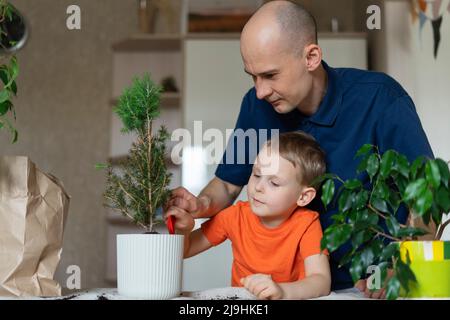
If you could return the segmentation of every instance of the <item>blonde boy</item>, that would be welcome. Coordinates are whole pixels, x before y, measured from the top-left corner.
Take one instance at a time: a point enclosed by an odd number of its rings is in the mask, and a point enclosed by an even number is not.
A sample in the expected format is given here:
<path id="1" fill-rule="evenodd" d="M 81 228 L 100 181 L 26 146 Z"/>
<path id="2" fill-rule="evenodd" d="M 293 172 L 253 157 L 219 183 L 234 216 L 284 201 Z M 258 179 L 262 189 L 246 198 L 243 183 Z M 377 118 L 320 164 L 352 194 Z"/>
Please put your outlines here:
<path id="1" fill-rule="evenodd" d="M 239 202 L 223 210 L 196 230 L 191 232 L 194 226 L 194 219 L 189 213 L 173 206 L 168 210 L 168 214 L 176 217 L 175 229 L 177 233 L 185 235 L 185 244 L 184 257 L 189 258 L 223 242 L 227 239 L 231 240 L 233 253 L 232 286 L 243 286 L 260 299 L 305 299 L 328 295 L 330 291 L 331 279 L 327 252 L 321 252 L 320 247 L 322 231 L 317 212 L 304 208 L 316 197 L 316 190 L 311 185 L 312 181 L 325 172 L 325 155 L 313 137 L 297 131 L 278 135 L 278 144 L 268 141 L 257 157 L 247 186 L 248 202 Z"/>

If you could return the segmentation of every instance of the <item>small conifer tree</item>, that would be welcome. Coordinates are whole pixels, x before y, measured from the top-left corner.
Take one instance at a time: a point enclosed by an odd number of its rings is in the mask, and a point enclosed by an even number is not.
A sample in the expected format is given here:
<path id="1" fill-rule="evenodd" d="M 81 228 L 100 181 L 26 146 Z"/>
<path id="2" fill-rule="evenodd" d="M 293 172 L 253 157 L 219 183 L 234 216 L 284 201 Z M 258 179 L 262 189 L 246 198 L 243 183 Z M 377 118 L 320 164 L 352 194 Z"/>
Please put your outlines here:
<path id="1" fill-rule="evenodd" d="M 137 139 L 133 144 L 126 158 L 115 168 L 110 164 L 104 166 L 107 170 L 107 186 L 104 195 L 107 202 L 107 206 L 117 210 L 134 221 L 138 225 L 142 227 L 148 232 L 154 232 L 155 226 L 163 221 L 161 217 L 156 215 L 157 209 L 163 206 L 168 200 L 170 193 L 168 187 L 171 177 L 165 162 L 166 144 L 169 135 L 165 127 L 161 126 L 156 133 L 152 133 L 153 120 L 159 116 L 161 86 L 156 86 L 147 73 L 141 79 L 135 78 L 131 86 L 125 89 L 114 111 L 123 122 L 122 133 L 137 133 Z"/>

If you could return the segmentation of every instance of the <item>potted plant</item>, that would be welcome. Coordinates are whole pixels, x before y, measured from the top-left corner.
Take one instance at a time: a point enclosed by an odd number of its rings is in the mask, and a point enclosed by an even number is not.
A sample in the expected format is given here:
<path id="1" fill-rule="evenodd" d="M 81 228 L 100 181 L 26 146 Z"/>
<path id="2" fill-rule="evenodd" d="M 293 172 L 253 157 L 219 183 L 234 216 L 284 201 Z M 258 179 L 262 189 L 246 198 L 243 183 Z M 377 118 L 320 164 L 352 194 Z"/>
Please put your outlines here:
<path id="1" fill-rule="evenodd" d="M 362 158 L 356 173 L 362 179 L 349 179 L 345 181 L 333 174 L 327 174 L 322 177 L 322 201 L 326 208 L 337 207 L 337 213 L 332 217 L 333 222 L 324 232 L 321 247 L 333 252 L 346 243 L 351 242 L 351 248 L 340 262 L 340 266 L 349 265 L 352 278 L 354 282 L 365 277 L 367 270 L 373 270 L 375 266 L 379 272 L 381 285 L 385 285 L 387 299 L 395 299 L 399 296 L 410 297 L 450 297 L 450 241 L 440 241 L 444 228 L 449 224 L 450 219 L 443 223 L 443 216 L 450 211 L 450 175 L 448 163 L 441 159 L 429 159 L 421 156 L 410 164 L 405 156 L 392 150 L 380 154 L 378 148 L 372 145 L 366 144 L 359 149 L 355 156 Z M 410 221 L 421 221 L 424 228 L 400 223 L 396 213 L 401 206 L 406 207 L 410 214 Z M 437 226 L 432 241 L 422 241 L 417 238 L 428 234 L 432 225 Z M 365 174 L 371 183 L 363 184 Z"/>
<path id="2" fill-rule="evenodd" d="M 160 209 L 166 203 L 170 194 L 168 187 L 171 176 L 167 169 L 165 162 L 165 143 L 169 135 L 163 126 L 155 133 L 152 126 L 154 119 L 159 116 L 159 109 L 161 88 L 153 83 L 148 74 L 141 79 L 135 78 L 132 85 L 123 92 L 114 111 L 123 120 L 123 133 L 133 133 L 137 134 L 137 140 L 133 143 L 128 155 L 116 168 L 107 164 L 107 187 L 104 195 L 108 206 L 115 209 L 142 227 L 145 233 L 141 234 L 123 234 L 117 236 L 117 256 L 118 290 L 119 294 L 133 298 L 156 299 L 167 299 L 179 295 L 181 289 L 183 254 L 183 235 L 159 234 L 155 231 L 155 227 L 164 221 Z"/>

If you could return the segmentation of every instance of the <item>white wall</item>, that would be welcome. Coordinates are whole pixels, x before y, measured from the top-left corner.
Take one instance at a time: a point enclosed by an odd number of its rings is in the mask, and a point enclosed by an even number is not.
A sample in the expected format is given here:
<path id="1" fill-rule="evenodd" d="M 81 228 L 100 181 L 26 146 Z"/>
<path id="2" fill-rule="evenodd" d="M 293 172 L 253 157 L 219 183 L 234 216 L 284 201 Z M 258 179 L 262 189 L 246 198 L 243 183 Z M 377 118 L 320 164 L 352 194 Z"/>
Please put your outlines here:
<path id="1" fill-rule="evenodd" d="M 436 60 L 433 54 L 433 34 L 431 22 L 426 21 L 420 37 L 418 20 L 413 24 L 409 9 L 409 3 L 405 1 L 385 1 L 385 28 L 384 32 L 386 36 L 386 57 L 387 73 L 392 76 L 403 85 L 414 101 L 423 126 L 432 147 L 435 156 L 450 160 L 450 33 L 450 14 L 445 10 L 441 28 L 441 40 Z M 444 234 L 443 239 L 450 239 L 450 227 Z M 448 4 L 443 1 L 445 8 Z"/>
<path id="2" fill-rule="evenodd" d="M 243 95 L 252 87 L 252 79 L 244 73 L 240 52 L 238 39 L 214 40 L 210 39 L 204 40 L 193 39 L 186 41 L 185 48 L 186 52 L 184 125 L 192 135 L 192 148 L 189 152 L 193 158 L 185 158 L 187 149 L 183 150 L 183 171 L 182 185 L 195 194 L 198 194 L 201 190 L 214 176 L 216 164 L 207 164 L 203 161 L 205 154 L 205 148 L 210 143 L 202 143 L 202 136 L 198 141 L 194 141 L 194 121 L 202 121 L 202 134 L 209 129 L 214 129 L 223 135 L 222 141 L 223 147 L 218 153 L 221 157 L 227 142 L 225 133 L 227 129 L 233 130 L 239 111 Z M 199 255 L 188 259 L 184 261 L 183 276 L 183 290 L 191 291 L 230 286 L 232 257 L 230 241 L 226 242 Z M 245 189 L 240 198 L 246 201 Z M 205 220 L 197 221 L 197 228 Z"/>
<path id="3" fill-rule="evenodd" d="M 450 85 L 450 14 L 445 13 L 441 27 L 441 41 L 437 58 L 433 57 L 433 34 L 430 22 L 425 23 L 422 32 L 421 40 L 419 34 L 419 22 L 413 24 L 409 10 L 409 5 L 407 1 L 387 1 L 385 5 L 385 14 L 387 45 L 387 72 L 403 85 L 414 101 L 418 112 L 433 149 L 435 155 L 450 160 Z"/>
<path id="4" fill-rule="evenodd" d="M 336 36 L 336 34 L 330 33 L 325 33 L 323 34 L 319 34 L 318 41 L 323 53 L 323 60 L 332 67 L 350 67 L 362 69 L 367 69 L 368 66 L 367 41 L 365 34 L 346 34 L 346 36 Z"/>

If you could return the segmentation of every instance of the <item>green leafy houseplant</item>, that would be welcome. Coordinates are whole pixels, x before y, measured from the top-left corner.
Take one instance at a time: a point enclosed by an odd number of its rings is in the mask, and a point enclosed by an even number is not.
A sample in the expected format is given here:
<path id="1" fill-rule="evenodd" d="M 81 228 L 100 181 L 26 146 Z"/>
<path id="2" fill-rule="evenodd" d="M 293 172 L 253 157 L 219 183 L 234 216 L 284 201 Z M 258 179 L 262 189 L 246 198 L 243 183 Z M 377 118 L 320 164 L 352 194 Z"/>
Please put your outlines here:
<path id="1" fill-rule="evenodd" d="M 104 196 L 107 201 L 107 206 L 117 210 L 134 221 L 138 225 L 142 227 L 148 232 L 154 232 L 155 226 L 163 221 L 161 217 L 156 214 L 158 209 L 166 203 L 170 194 L 168 187 L 171 177 L 166 167 L 165 158 L 166 147 L 165 143 L 169 136 L 167 130 L 162 125 L 156 134 L 152 132 L 152 123 L 159 115 L 159 109 L 161 88 L 153 83 L 148 74 L 141 79 L 135 78 L 132 85 L 123 92 L 114 111 L 123 120 L 123 133 L 137 133 L 137 139 L 133 144 L 126 158 L 116 168 L 111 165 L 103 165 L 107 170 L 107 186 Z"/>
<path id="2" fill-rule="evenodd" d="M 421 218 L 426 227 L 432 222 L 438 226 L 434 238 L 439 240 L 449 220 L 442 224 L 443 215 L 450 211 L 450 175 L 448 163 L 441 159 L 430 159 L 419 156 L 411 165 L 405 156 L 392 150 L 387 151 L 382 155 L 376 146 L 366 144 L 359 149 L 355 156 L 362 159 L 357 170 L 357 174 L 367 174 L 370 180 L 369 184 L 365 185 L 358 179 L 351 179 L 344 181 L 334 174 L 327 174 L 322 177 L 322 201 L 325 207 L 333 205 L 339 210 L 332 216 L 333 222 L 325 231 L 322 241 L 322 249 L 327 248 L 331 253 L 349 241 L 352 247 L 340 261 L 341 266 L 350 264 L 350 273 L 354 282 L 364 277 L 369 266 L 377 265 L 381 273 L 381 283 L 386 283 L 386 295 L 388 299 L 396 299 L 402 291 L 407 293 L 416 282 L 416 278 L 410 267 L 411 261 L 408 253 L 402 260 L 399 242 L 414 240 L 428 233 L 425 229 L 402 224 L 398 220 L 396 213 L 402 204 L 415 217 Z M 389 277 L 387 271 L 391 270 Z"/>
<path id="3" fill-rule="evenodd" d="M 10 56 L 6 54 L 2 54 L 0 64 L 0 79 L 2 83 L 0 90 L 0 129 L 5 128 L 9 130 L 12 136 L 12 142 L 15 143 L 18 137 L 18 133 L 10 119 L 11 115 L 15 121 L 16 117 L 14 106 L 12 102 L 12 97 L 17 95 L 17 88 L 16 81 L 19 71 L 16 55 Z M 11 21 L 13 18 L 14 7 L 5 0 L 0 0 L 0 44 L 3 38 L 7 37 L 7 33 L 2 22 L 7 19 Z"/>

